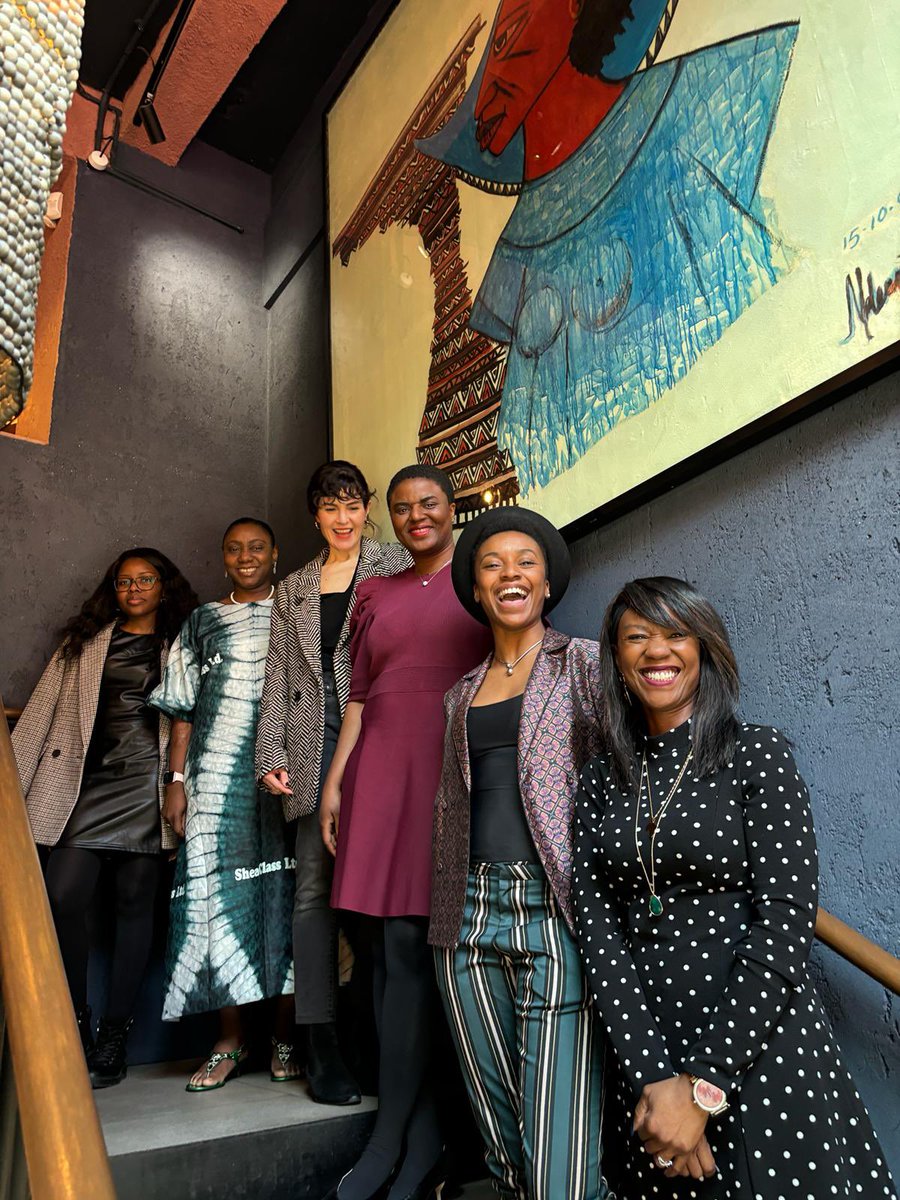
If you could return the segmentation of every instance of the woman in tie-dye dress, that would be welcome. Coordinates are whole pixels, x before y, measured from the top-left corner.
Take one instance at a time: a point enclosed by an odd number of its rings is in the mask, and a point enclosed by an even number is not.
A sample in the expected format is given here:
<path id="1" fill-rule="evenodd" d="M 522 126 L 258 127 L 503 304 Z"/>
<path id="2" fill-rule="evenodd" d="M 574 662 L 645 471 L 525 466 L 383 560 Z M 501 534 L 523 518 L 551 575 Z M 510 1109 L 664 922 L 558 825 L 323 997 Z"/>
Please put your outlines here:
<path id="1" fill-rule="evenodd" d="M 293 845 L 279 806 L 259 801 L 253 764 L 259 701 L 263 687 L 277 556 L 274 534 L 264 521 L 242 517 L 227 528 L 223 542 L 224 566 L 233 589 L 225 599 L 201 606 L 188 618 L 170 653 L 163 680 L 149 701 L 173 719 L 164 815 L 183 841 L 179 849 L 171 902 L 163 1020 L 177 1020 L 188 1014 L 219 1009 L 222 1033 L 208 1059 L 186 1086 L 195 1093 L 219 1088 L 240 1071 L 246 1058 L 240 1006 L 274 997 L 271 1079 L 280 1082 L 299 1074 L 292 1055 L 293 987 L 291 921 L 294 881 Z"/>

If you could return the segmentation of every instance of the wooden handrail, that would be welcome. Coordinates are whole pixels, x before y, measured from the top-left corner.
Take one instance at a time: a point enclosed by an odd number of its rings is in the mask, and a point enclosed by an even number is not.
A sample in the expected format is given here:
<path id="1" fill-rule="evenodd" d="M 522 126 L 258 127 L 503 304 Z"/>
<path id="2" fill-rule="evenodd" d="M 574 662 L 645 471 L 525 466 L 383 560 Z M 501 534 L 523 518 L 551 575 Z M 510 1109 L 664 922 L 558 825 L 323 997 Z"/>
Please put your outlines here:
<path id="1" fill-rule="evenodd" d="M 874 979 L 882 986 L 900 995 L 900 960 L 889 952 L 825 910 L 819 909 L 816 924 L 816 937 L 859 969 Z"/>
<path id="2" fill-rule="evenodd" d="M 31 1193 L 42 1200 L 115 1200 L 114 1188 L 34 844 L 30 831 L 6 722 L 0 722 L 0 825 L 4 830 L 4 868 L 0 873 L 0 980 L 14 1067 L 21 1126 Z M 816 921 L 816 936 L 842 957 L 896 994 L 900 994 L 900 960 L 821 908 Z"/>
<path id="3" fill-rule="evenodd" d="M 115 1200 L 115 1191 L 34 843 L 31 835 L 6 721 L 0 723 L 0 827 L 4 832 L 4 861 L 0 876 L 0 976 L 31 1195 L 38 1200 Z"/>

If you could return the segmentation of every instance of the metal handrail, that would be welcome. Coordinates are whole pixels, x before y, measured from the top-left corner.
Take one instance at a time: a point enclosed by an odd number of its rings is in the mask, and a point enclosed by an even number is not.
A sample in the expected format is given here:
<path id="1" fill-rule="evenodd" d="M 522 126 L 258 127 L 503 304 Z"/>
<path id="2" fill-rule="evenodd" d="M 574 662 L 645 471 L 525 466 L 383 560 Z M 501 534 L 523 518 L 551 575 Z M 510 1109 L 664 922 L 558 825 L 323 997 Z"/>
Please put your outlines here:
<path id="1" fill-rule="evenodd" d="M 29 826 L 6 722 L 0 722 L 0 825 L 4 832 L 4 865 L 0 875 L 0 980 L 30 1191 L 37 1200 L 115 1200 L 115 1191 L 38 860 Z"/>

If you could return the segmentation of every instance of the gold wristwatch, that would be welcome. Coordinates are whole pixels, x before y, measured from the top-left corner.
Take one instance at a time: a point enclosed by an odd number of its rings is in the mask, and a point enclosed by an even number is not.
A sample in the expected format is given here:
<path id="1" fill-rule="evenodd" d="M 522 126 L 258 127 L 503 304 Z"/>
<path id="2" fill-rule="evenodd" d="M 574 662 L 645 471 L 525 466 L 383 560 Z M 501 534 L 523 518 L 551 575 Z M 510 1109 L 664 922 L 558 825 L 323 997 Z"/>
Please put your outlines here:
<path id="1" fill-rule="evenodd" d="M 729 1108 L 724 1090 L 717 1086 L 695 1075 L 690 1075 L 689 1079 L 692 1086 L 692 1094 L 694 1104 L 711 1116 L 717 1116 Z"/>

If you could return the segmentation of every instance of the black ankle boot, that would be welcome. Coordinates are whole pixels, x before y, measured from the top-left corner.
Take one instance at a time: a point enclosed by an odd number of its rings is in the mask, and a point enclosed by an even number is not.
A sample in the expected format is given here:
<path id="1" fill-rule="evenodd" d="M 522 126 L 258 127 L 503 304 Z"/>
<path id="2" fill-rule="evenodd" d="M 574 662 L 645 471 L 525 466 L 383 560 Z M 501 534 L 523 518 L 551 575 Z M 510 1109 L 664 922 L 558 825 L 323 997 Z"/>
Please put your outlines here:
<path id="1" fill-rule="evenodd" d="M 345 1106 L 358 1104 L 362 1101 L 359 1089 L 341 1055 L 334 1023 L 308 1024 L 308 1053 L 306 1074 L 311 1098 L 321 1104 Z"/>
<path id="2" fill-rule="evenodd" d="M 92 1087 L 97 1089 L 115 1085 L 122 1081 L 127 1073 L 126 1046 L 128 1033 L 133 1023 L 133 1017 L 123 1022 L 114 1022 L 102 1017 L 99 1022 L 96 1045 L 88 1060 L 89 1071 Z"/>
<path id="3" fill-rule="evenodd" d="M 76 1011 L 76 1019 L 81 1042 L 86 1058 L 90 1055 L 94 1048 L 94 1039 L 91 1024 L 92 1014 L 90 1006 L 86 1006 Z"/>

